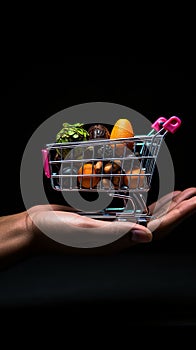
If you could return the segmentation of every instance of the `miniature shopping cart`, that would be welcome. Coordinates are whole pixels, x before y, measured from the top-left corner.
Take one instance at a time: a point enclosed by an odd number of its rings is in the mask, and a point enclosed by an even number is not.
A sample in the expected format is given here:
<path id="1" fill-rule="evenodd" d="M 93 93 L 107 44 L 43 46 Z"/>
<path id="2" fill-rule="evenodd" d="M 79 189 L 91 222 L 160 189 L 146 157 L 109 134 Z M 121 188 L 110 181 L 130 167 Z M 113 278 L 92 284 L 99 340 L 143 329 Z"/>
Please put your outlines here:
<path id="1" fill-rule="evenodd" d="M 153 173 L 156 165 L 156 161 L 163 139 L 168 132 L 174 133 L 181 124 L 181 120 L 177 116 L 173 116 L 168 119 L 162 117 L 158 118 L 152 125 L 152 129 L 148 135 L 137 135 L 131 138 L 109 139 L 95 139 L 87 141 L 48 144 L 42 151 L 45 176 L 50 179 L 52 188 L 56 191 L 78 191 L 82 193 L 104 192 L 113 199 L 117 198 L 124 204 L 117 206 L 109 206 L 100 210 L 92 212 L 80 211 L 80 215 L 86 215 L 98 219 L 106 220 L 131 221 L 146 225 L 150 217 L 146 203 L 146 194 L 150 190 Z"/>

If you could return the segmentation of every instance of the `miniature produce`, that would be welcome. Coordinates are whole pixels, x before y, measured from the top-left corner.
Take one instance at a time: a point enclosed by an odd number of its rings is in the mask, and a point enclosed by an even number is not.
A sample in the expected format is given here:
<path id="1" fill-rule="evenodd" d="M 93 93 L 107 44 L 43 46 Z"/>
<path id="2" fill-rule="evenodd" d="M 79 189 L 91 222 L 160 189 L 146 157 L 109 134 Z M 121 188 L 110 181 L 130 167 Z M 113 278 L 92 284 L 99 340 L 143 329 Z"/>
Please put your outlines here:
<path id="1" fill-rule="evenodd" d="M 108 129 L 104 125 L 100 124 L 95 124 L 97 125 L 92 125 L 88 130 L 90 140 L 91 139 L 110 139 L 110 133 Z"/>
<path id="2" fill-rule="evenodd" d="M 106 163 L 104 167 L 104 171 L 106 174 L 115 173 L 121 168 L 121 162 L 120 160 L 117 160 L 113 161 Z"/>
<path id="3" fill-rule="evenodd" d="M 131 189 L 135 189 L 140 187 L 144 187 L 146 182 L 145 183 L 146 178 L 144 174 L 145 174 L 145 169 L 135 168 L 137 169 L 132 169 L 132 171 L 130 171 L 130 170 L 126 172 L 127 175 L 125 176 L 124 181 L 125 185 L 129 187 Z M 143 175 L 138 175 L 141 174 Z"/>
<path id="4" fill-rule="evenodd" d="M 63 143 L 81 141 L 87 141 L 89 138 L 89 134 L 87 130 L 83 127 L 84 125 L 83 123 L 79 123 L 71 124 L 66 122 L 64 123 L 63 124 L 63 128 L 57 133 L 56 138 L 56 142 L 59 143 Z M 70 148 L 64 148 L 62 152 L 63 157 L 64 159 L 69 152 L 70 150 Z M 57 152 L 61 157 L 61 155 L 58 149 L 57 148 Z M 78 150 L 79 151 L 80 151 L 79 147 Z"/>
<path id="5" fill-rule="evenodd" d="M 100 180 L 100 177 L 96 176 L 92 176 L 92 174 L 97 174 L 95 166 L 91 163 L 85 163 L 84 165 L 79 168 L 78 173 L 78 179 L 79 185 L 80 185 L 85 188 L 89 188 L 88 189 L 92 187 L 93 188 L 97 185 Z M 84 176 L 81 176 L 82 175 Z"/>
<path id="6" fill-rule="evenodd" d="M 145 177 L 137 174 L 144 174 L 144 170 L 139 168 L 133 169 L 129 172 L 124 170 L 125 162 L 122 158 L 126 145 L 131 153 L 133 149 L 134 142 L 126 142 L 126 140 L 119 143 L 112 142 L 113 139 L 119 139 L 130 138 L 134 136 L 133 126 L 127 118 L 120 118 L 114 125 L 111 132 L 102 124 L 97 124 L 93 125 L 87 130 L 82 122 L 73 124 L 67 123 L 63 123 L 63 128 L 56 134 L 56 143 L 64 143 L 65 145 L 61 148 L 57 149 L 56 159 L 61 158 L 66 159 L 71 149 L 74 152 L 70 153 L 73 159 L 85 159 L 82 165 L 78 163 L 78 169 L 75 169 L 75 174 L 77 174 L 77 186 L 80 188 L 89 189 L 96 188 L 100 180 L 104 188 L 113 188 L 117 190 L 121 188 L 132 189 L 144 186 L 144 181 Z M 86 147 L 80 147 L 80 141 L 90 141 L 95 139 L 106 139 L 111 140 L 110 143 L 96 144 L 89 145 Z M 69 187 L 70 178 L 73 170 L 69 167 L 65 167 L 63 170 L 63 175 L 67 175 L 64 180 L 66 180 L 66 187 Z M 73 142 L 79 142 L 76 147 L 69 145 L 66 147 L 66 143 L 70 143 Z M 120 159 L 111 160 L 117 157 L 118 155 Z"/>
<path id="7" fill-rule="evenodd" d="M 105 164 L 104 168 L 104 172 L 105 174 L 109 174 L 113 175 L 111 177 L 112 184 L 114 185 L 114 188 L 119 189 L 119 188 L 121 185 L 125 185 L 124 180 L 124 175 L 120 175 L 120 174 L 124 174 L 124 170 L 121 167 L 121 161 L 119 160 L 114 160 L 116 161 L 111 161 Z"/>
<path id="8" fill-rule="evenodd" d="M 111 132 L 110 139 L 130 138 L 132 137 L 134 137 L 134 133 L 133 128 L 131 123 L 128 119 L 124 118 L 121 118 L 117 120 L 117 121 L 114 125 Z M 128 142 L 130 143 L 122 143 L 116 144 L 116 154 L 118 155 L 122 155 L 124 150 L 125 145 L 126 146 L 131 150 L 133 149 L 134 143 L 132 142 Z"/>
<path id="9" fill-rule="evenodd" d="M 112 139 L 119 138 L 124 138 L 133 137 L 134 135 L 134 133 L 133 128 L 131 123 L 128 119 L 124 118 L 120 118 L 122 119 L 118 119 L 116 123 L 115 123 L 111 132 L 110 138 Z"/>
<path id="10" fill-rule="evenodd" d="M 56 138 L 56 142 L 61 143 L 68 142 L 81 141 L 85 141 L 89 139 L 89 135 L 87 131 L 83 128 L 84 123 L 80 123 L 70 124 L 66 122 L 67 123 L 63 123 L 63 128 L 57 133 Z"/>

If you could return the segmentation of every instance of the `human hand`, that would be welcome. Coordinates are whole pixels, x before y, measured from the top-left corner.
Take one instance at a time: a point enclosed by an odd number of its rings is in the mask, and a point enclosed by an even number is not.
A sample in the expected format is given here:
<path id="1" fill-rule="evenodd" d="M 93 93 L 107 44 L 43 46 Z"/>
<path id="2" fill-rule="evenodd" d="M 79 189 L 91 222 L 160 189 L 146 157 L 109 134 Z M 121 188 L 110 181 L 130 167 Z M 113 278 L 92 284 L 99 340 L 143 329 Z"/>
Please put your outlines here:
<path id="1" fill-rule="evenodd" d="M 28 210 L 27 223 L 27 229 L 34 237 L 34 250 L 40 252 L 58 252 L 67 253 L 90 254 L 102 253 L 107 254 L 126 249 L 138 243 L 146 243 L 152 241 L 152 234 L 148 228 L 132 222 L 119 222 L 96 220 L 86 216 L 80 215 L 72 208 L 60 205 L 39 205 L 33 207 Z"/>
<path id="2" fill-rule="evenodd" d="M 100 220 L 95 220 L 91 218 L 82 216 L 74 212 L 73 208 L 57 205 L 46 205 L 36 206 L 30 209 L 30 223 L 32 232 L 34 232 L 36 239 L 36 246 L 38 250 L 52 251 L 89 254 L 102 253 L 109 253 L 123 250 L 131 247 L 139 243 L 145 243 L 149 242 L 153 239 L 161 239 L 168 235 L 174 228 L 191 215 L 196 212 L 196 188 L 192 187 L 181 191 L 175 191 L 168 194 L 149 206 L 149 210 L 153 217 L 148 224 L 147 228 L 141 225 L 135 223 L 125 222 L 107 222 Z M 55 241 L 55 235 L 63 237 L 63 241 L 71 242 L 74 244 L 61 244 Z M 43 234 L 44 230 L 53 232 L 53 240 Z M 77 240 L 80 236 L 79 245 L 74 246 Z M 98 244 L 94 243 L 97 239 Z"/>
<path id="3" fill-rule="evenodd" d="M 158 201 L 150 205 L 149 209 L 153 216 L 146 227 L 130 222 L 107 222 L 82 216 L 76 213 L 69 207 L 54 205 L 41 205 L 35 206 L 24 212 L 12 215 L 6 216 L 0 218 L 0 257 L 1 267 L 17 260 L 33 254 L 47 252 L 86 254 L 108 254 L 121 251 L 140 243 L 151 242 L 152 238 L 156 240 L 161 239 L 168 235 L 171 231 L 183 221 L 196 212 L 196 187 L 188 188 L 183 191 L 175 191 L 166 195 Z M 69 244 L 63 244 L 55 240 L 55 233 L 60 239 L 64 238 L 64 243 L 67 241 Z M 45 230 L 53 234 L 52 238 L 45 234 Z M 89 241 L 94 247 L 89 250 Z M 83 244 L 73 245 L 78 242 Z M 81 239 L 85 236 L 85 241 Z"/>
<path id="4" fill-rule="evenodd" d="M 176 227 L 183 221 L 196 212 L 196 187 L 191 187 L 181 191 L 175 191 L 168 194 L 163 197 L 158 201 L 150 205 L 149 208 L 150 213 L 155 217 L 147 225 L 150 231 L 153 232 L 153 239 L 158 240 L 163 238 L 166 236 Z"/>
<path id="5" fill-rule="evenodd" d="M 154 218 L 148 223 L 147 228 L 141 225 L 135 223 L 125 222 L 108 222 L 100 220 L 95 220 L 91 218 L 82 216 L 76 213 L 75 210 L 69 207 L 58 205 L 41 205 L 33 207 L 29 210 L 28 225 L 28 229 L 34 233 L 36 245 L 36 249 L 46 251 L 60 251 L 69 253 L 87 253 L 94 254 L 98 252 L 110 253 L 126 249 L 138 243 L 149 242 L 153 239 L 161 239 L 167 235 L 178 225 L 189 216 L 193 214 L 196 210 L 196 188 L 189 188 L 183 191 L 175 191 L 168 194 L 148 207 Z M 44 231 L 52 232 L 52 241 L 50 235 L 43 235 Z M 63 244 L 58 242 L 62 240 Z"/>

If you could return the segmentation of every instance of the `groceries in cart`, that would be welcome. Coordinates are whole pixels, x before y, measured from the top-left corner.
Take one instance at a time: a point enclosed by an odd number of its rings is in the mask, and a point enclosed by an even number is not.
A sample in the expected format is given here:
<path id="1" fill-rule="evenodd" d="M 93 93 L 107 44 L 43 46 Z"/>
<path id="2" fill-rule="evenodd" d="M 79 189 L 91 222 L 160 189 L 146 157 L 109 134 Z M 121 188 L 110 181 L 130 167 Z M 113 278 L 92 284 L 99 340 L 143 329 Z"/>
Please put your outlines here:
<path id="1" fill-rule="evenodd" d="M 56 136 L 56 144 L 52 145 L 49 154 L 49 162 L 50 166 L 49 173 L 53 180 L 53 188 L 57 190 L 71 190 L 75 189 L 86 190 L 119 190 L 126 191 L 130 188 L 134 188 L 144 186 L 144 176 L 145 170 L 142 166 L 141 155 L 136 152 L 137 141 L 133 142 L 134 132 L 131 122 L 128 119 L 122 118 L 117 120 L 110 132 L 104 124 L 94 124 L 87 128 L 81 123 L 72 124 L 64 123 L 62 128 Z"/>
<path id="2" fill-rule="evenodd" d="M 105 124 L 96 123 L 89 125 L 81 123 L 72 124 L 65 122 L 59 132 L 57 133 L 55 142 L 48 144 L 42 151 L 45 175 L 50 179 L 52 188 L 57 191 L 106 192 L 110 195 L 128 200 L 132 203 L 131 213 L 147 213 L 143 194 L 149 191 L 154 170 L 156 165 L 156 161 L 163 139 L 167 132 L 175 133 L 182 121 L 175 115 L 168 119 L 160 117 L 152 124 L 152 128 L 147 135 L 135 135 L 131 121 L 126 118 L 119 118 L 113 126 Z"/>

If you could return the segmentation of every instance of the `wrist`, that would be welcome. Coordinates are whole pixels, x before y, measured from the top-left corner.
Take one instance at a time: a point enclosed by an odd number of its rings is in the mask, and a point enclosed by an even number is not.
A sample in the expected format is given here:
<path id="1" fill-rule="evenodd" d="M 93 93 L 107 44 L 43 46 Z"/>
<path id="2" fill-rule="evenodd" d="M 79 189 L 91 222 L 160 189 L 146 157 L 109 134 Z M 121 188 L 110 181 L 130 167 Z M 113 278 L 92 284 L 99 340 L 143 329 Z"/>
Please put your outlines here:
<path id="1" fill-rule="evenodd" d="M 32 250 L 33 246 L 34 235 L 27 228 L 26 223 L 26 219 L 27 213 L 23 212 L 12 215 L 5 216 L 0 218 L 0 253 L 1 267 L 8 263 L 13 262 L 26 256 L 29 256 Z"/>

